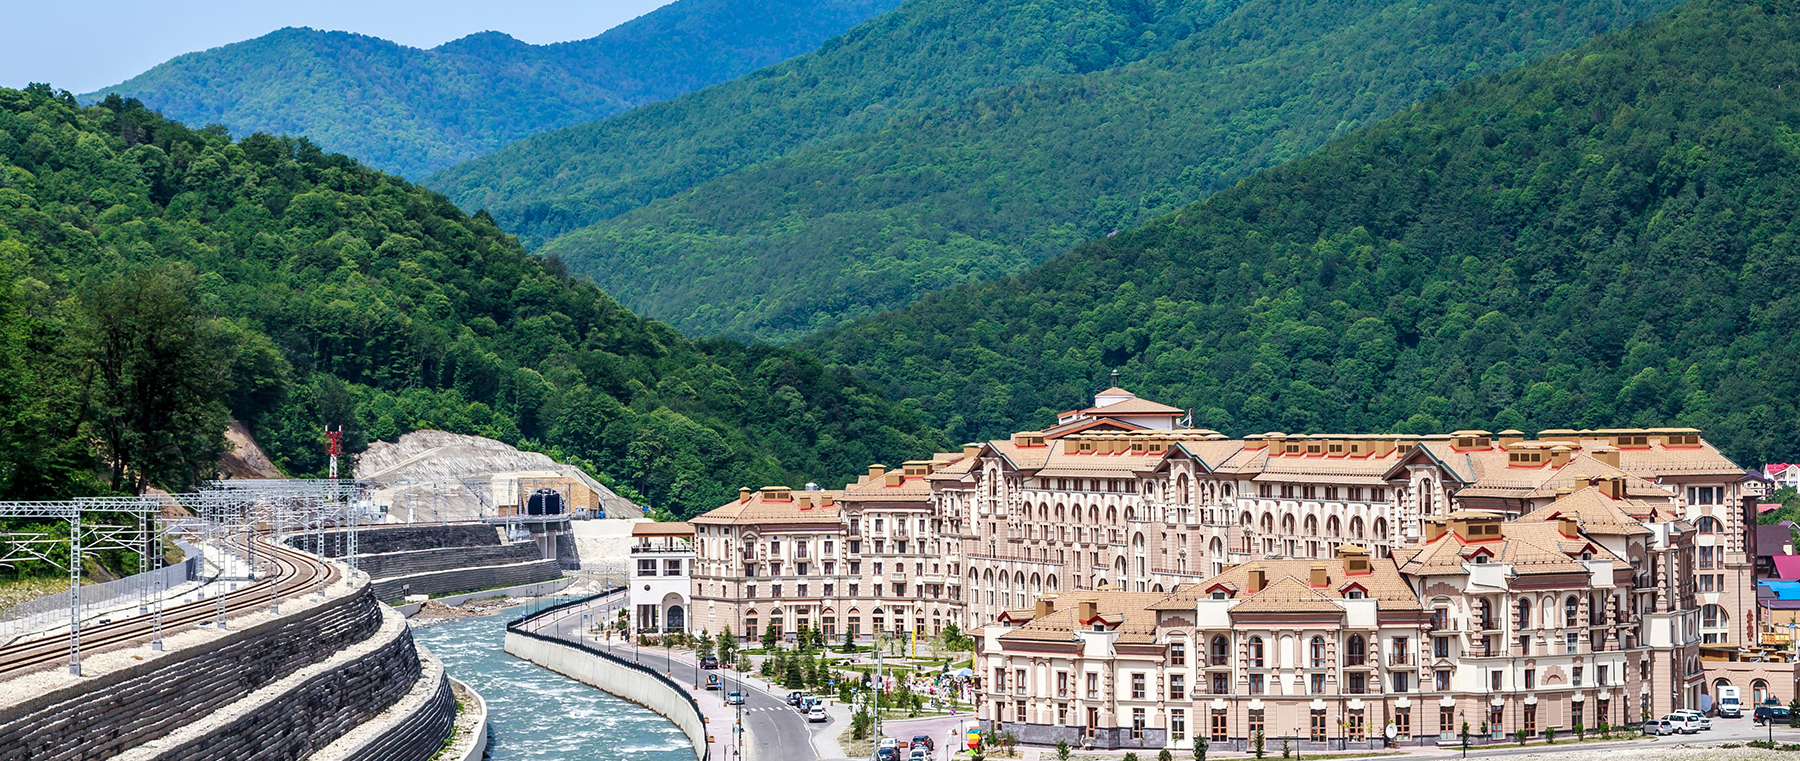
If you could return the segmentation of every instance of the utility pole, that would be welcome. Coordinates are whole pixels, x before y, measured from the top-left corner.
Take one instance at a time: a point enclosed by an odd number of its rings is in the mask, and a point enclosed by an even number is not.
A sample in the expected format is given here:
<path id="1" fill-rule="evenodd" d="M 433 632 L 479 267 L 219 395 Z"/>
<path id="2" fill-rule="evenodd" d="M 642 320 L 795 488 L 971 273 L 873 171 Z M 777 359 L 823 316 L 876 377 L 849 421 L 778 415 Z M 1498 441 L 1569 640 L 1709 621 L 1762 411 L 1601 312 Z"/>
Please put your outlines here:
<path id="1" fill-rule="evenodd" d="M 342 451 L 342 427 L 340 423 L 335 430 L 327 424 L 325 431 L 327 442 L 327 451 L 329 458 L 329 479 L 339 479 L 338 458 Z"/>

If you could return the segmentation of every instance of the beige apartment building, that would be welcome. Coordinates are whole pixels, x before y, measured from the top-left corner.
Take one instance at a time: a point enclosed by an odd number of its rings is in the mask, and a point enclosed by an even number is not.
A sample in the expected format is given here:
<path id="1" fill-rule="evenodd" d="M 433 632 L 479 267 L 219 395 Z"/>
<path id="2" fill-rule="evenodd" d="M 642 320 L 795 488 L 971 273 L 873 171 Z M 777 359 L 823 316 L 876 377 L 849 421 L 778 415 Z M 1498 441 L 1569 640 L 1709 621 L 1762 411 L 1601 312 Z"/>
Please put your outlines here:
<path id="1" fill-rule="evenodd" d="M 1491 725 L 1515 728 L 1597 723 L 1600 692 L 1574 687 L 1577 654 L 1584 687 L 1606 674 L 1606 717 L 1635 718 L 1647 694 L 1651 711 L 1691 704 L 1706 687 L 1688 652 L 1692 644 L 1730 646 L 1744 641 L 1755 585 L 1743 537 L 1752 483 L 1695 430 L 1682 428 L 1520 431 L 1462 431 L 1433 435 L 1268 433 L 1237 438 L 1184 425 L 1182 411 L 1114 387 L 1096 395 L 1093 406 L 1060 414 L 1055 425 L 889 468 L 879 465 L 842 490 L 743 489 L 738 499 L 697 519 L 693 617 L 702 628 L 755 636 L 770 626 L 784 634 L 804 624 L 838 638 L 880 631 L 929 637 L 951 622 L 969 630 L 1025 621 L 1047 597 L 1053 609 L 1083 600 L 1130 617 L 1137 604 L 1268 563 L 1301 564 L 1264 569 L 1310 582 L 1315 562 L 1331 572 L 1360 556 L 1378 576 L 1405 570 L 1411 597 L 1366 603 L 1339 596 L 1333 605 L 1398 611 L 1407 604 L 1465 628 L 1478 598 L 1494 607 L 1483 621 L 1509 623 L 1499 629 L 1457 629 L 1448 645 L 1461 663 L 1498 658 L 1479 670 L 1449 670 L 1453 689 L 1432 708 L 1394 693 L 1396 674 L 1406 674 L 1409 688 L 1438 684 L 1439 670 L 1414 663 L 1397 673 L 1379 666 L 1362 677 L 1364 693 L 1345 693 L 1357 670 L 1325 675 L 1339 702 L 1362 701 L 1364 734 L 1402 721 L 1411 737 L 1435 736 L 1446 698 L 1478 728 L 1493 708 L 1505 709 Z M 1569 514 L 1597 560 L 1576 555 L 1554 564 L 1568 575 L 1607 561 L 1620 581 L 1592 571 L 1575 606 L 1580 621 L 1595 610 L 1595 626 L 1538 626 L 1567 612 L 1529 586 L 1555 574 L 1520 573 L 1490 594 L 1494 569 L 1458 570 L 1435 550 L 1466 536 L 1455 527 L 1502 526 L 1496 546 L 1562 551 L 1575 543 L 1544 539 L 1546 508 Z M 1163 705 L 1080 706 L 1076 724 L 1043 725 L 1102 729 L 1085 721 L 1092 706 L 1114 731 L 1132 729 L 1135 709 L 1144 709 L 1146 729 L 1172 732 L 1175 718 L 1211 732 L 1214 708 L 1173 714 L 1164 690 Z M 1381 627 L 1326 636 L 1330 652 L 1348 651 L 1351 635 L 1435 653 L 1443 635 L 1392 633 Z M 1228 737 L 1249 726 L 1248 701 L 1272 698 L 1247 696 L 1239 703 L 1226 696 Z M 1655 591 L 1670 562 L 1685 565 L 1688 588 Z M 1467 696 L 1492 692 L 1496 673 L 1509 698 L 1476 712 Z M 1016 723 L 1017 707 L 994 704 L 983 715 Z M 1526 625 L 1511 627 L 1524 596 L 1537 608 Z M 1631 517 L 1631 537 L 1609 534 L 1617 513 Z M 1057 710 L 1027 701 L 1027 725 Z M 1250 671 L 1229 679 L 1232 696 L 1249 687 Z M 1546 684 L 1563 685 L 1569 699 L 1553 703 Z M 1538 569 L 1540 559 L 1505 562 L 1508 569 Z M 1264 722 L 1293 719 L 1270 706 Z M 1345 708 L 1332 710 L 1333 722 L 1353 721 Z M 1635 648 L 1650 660 L 1613 655 Z M 1133 659 L 1165 656 L 1128 648 Z M 1612 510 L 1592 507 L 1602 493 Z"/>

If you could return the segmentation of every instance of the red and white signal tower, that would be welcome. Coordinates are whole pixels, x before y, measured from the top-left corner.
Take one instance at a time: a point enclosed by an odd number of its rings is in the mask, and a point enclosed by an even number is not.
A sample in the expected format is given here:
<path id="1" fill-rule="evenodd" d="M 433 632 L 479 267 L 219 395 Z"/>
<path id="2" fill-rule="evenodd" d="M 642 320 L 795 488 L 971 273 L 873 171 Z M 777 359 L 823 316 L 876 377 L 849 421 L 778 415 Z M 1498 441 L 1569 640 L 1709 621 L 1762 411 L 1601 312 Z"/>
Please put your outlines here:
<path id="1" fill-rule="evenodd" d="M 329 479 L 338 479 L 338 457 L 342 452 L 342 428 L 341 423 L 335 430 L 328 425 L 325 429 L 325 434 L 328 442 L 329 468 Z"/>

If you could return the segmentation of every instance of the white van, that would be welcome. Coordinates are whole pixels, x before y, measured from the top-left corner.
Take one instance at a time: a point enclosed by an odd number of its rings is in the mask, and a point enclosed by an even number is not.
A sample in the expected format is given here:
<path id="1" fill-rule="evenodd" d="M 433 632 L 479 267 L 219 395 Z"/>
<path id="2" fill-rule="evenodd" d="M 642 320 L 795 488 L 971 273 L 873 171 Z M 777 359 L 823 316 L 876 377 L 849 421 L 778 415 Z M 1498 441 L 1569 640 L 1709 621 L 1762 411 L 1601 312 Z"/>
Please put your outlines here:
<path id="1" fill-rule="evenodd" d="M 1739 689 L 1734 686 L 1718 686 L 1717 714 L 1723 718 L 1740 718 L 1742 706 Z"/>

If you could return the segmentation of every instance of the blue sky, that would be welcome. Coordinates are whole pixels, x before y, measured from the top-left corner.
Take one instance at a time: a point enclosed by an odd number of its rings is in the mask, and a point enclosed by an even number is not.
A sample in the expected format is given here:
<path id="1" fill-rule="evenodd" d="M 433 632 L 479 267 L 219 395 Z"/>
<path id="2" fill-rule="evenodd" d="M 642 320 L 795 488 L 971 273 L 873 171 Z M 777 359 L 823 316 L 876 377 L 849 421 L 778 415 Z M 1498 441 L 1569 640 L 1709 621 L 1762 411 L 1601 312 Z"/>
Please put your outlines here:
<path id="1" fill-rule="evenodd" d="M 662 5 L 670 0 L 369 0 L 238 1 L 170 0 L 155 2 L 108 0 L 0 0 L 0 16 L 9 28 L 0 47 L 0 86 L 19 87 L 35 81 L 76 92 L 87 92 L 122 81 L 176 55 L 250 39 L 289 25 L 369 34 L 416 47 L 431 47 L 471 33 L 493 29 L 536 44 L 587 38 Z"/>

